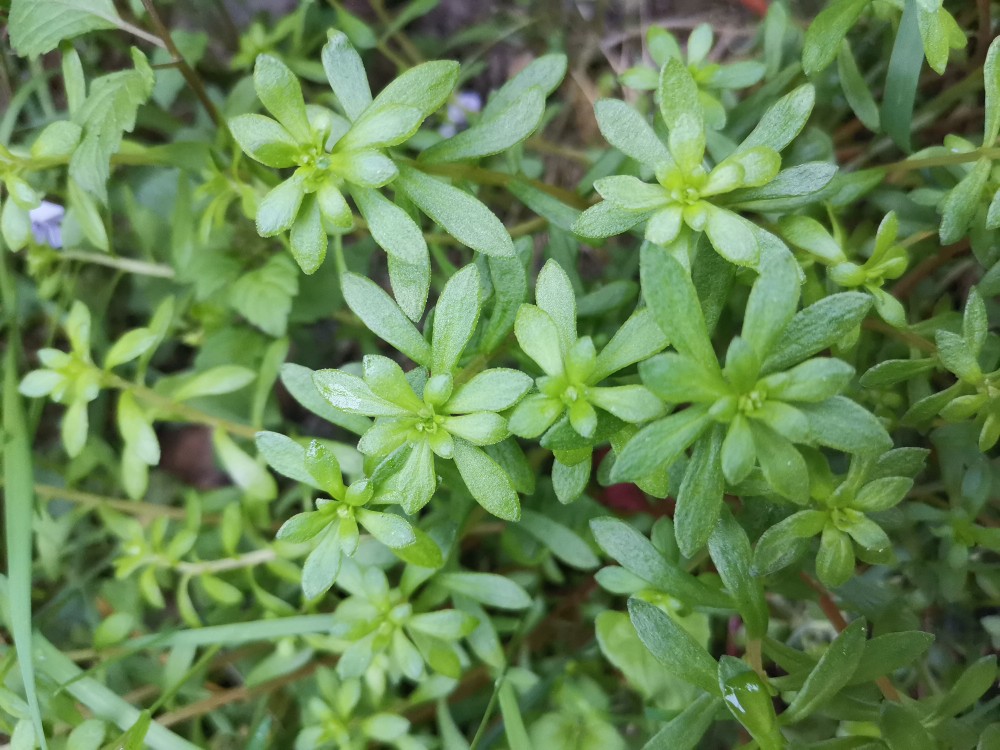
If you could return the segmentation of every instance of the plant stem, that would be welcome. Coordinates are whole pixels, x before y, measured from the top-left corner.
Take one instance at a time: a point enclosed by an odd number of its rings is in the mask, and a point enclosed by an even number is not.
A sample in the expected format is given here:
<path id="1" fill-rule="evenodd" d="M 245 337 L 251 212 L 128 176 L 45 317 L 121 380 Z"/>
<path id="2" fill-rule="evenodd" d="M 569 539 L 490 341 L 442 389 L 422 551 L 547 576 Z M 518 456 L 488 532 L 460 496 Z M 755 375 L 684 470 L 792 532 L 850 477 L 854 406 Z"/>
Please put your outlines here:
<path id="1" fill-rule="evenodd" d="M 258 431 L 255 427 L 238 423 L 219 417 L 213 416 L 186 404 L 177 402 L 147 387 L 130 382 L 114 374 L 106 373 L 105 384 L 109 387 L 129 391 L 149 404 L 168 414 L 177 416 L 192 422 L 222 429 L 234 435 L 250 439 L 254 439 Z"/>
<path id="2" fill-rule="evenodd" d="M 84 505 L 90 508 L 105 507 L 133 515 L 149 517 L 162 516 L 182 520 L 186 518 L 187 514 L 183 509 L 140 501 L 134 501 L 121 498 L 114 498 L 87 492 L 49 485 L 36 483 L 34 487 L 35 492 L 38 497 L 47 500 L 59 499 Z M 202 520 L 207 523 L 216 522 L 217 518 L 205 516 Z"/>
<path id="3" fill-rule="evenodd" d="M 1000 148 L 994 147 L 981 147 L 971 151 L 945 154 L 938 156 L 915 159 L 907 159 L 880 167 L 891 173 L 911 171 L 921 169 L 940 166 L 945 166 L 973 162 L 983 158 L 992 159 L 1000 159 Z"/>
<path id="4" fill-rule="evenodd" d="M 175 570 L 183 574 L 195 576 L 210 573 L 215 573 L 251 567 L 275 560 L 277 556 L 273 549 L 265 548 L 246 553 L 240 556 L 201 562 L 178 562 L 173 566 Z"/>
<path id="5" fill-rule="evenodd" d="M 211 100 L 201 79 L 195 71 L 190 67 L 173 41 L 168 28 L 166 27 L 154 5 L 152 0 L 142 0 L 143 5 L 149 15 L 155 30 L 167 50 L 172 56 L 185 80 L 194 92 L 206 110 L 216 127 L 225 128 L 225 124 L 214 104 Z"/>
<path id="6" fill-rule="evenodd" d="M 127 258 L 112 256 L 100 253 L 68 250 L 58 253 L 59 257 L 63 259 L 95 264 L 113 268 L 129 273 L 154 277 L 171 279 L 176 277 L 175 271 L 169 266 L 162 264 L 158 264 Z"/>

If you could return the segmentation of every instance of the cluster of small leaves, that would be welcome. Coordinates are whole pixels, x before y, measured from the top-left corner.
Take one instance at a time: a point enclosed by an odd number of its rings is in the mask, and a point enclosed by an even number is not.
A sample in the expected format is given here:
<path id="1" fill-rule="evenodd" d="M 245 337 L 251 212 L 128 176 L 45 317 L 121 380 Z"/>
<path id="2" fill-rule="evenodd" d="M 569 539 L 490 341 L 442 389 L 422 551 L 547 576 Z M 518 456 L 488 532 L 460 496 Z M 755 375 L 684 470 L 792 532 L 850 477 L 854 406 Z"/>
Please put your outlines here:
<path id="1" fill-rule="evenodd" d="M 1000 594 L 997 494 L 1000 475 L 1000 337 L 990 330 L 1000 289 L 1000 40 L 984 46 L 992 12 L 941 0 L 831 0 L 803 33 L 782 1 L 771 4 L 749 60 L 729 60 L 706 23 L 682 38 L 655 25 L 644 35 L 648 54 L 618 77 L 630 99 L 598 98 L 592 112 L 608 148 L 580 151 L 547 140 L 552 124 L 583 116 L 554 95 L 569 68 L 565 54 L 540 55 L 469 112 L 477 64 L 427 58 L 403 30 L 437 3 L 410 0 L 370 23 L 340 5 L 305 4 L 272 26 L 256 20 L 230 49 L 232 80 L 210 73 L 207 33 L 164 31 L 154 3 L 132 8 L 157 36 L 121 17 L 111 0 L 13 0 L 7 18 L 13 50 L 30 58 L 60 49 L 58 98 L 39 72 L 0 121 L 0 284 L 8 340 L 2 396 L 8 575 L 0 578 L 0 618 L 13 634 L 0 687 L 0 728 L 14 750 L 229 747 L 461 749 L 624 748 L 762 747 L 988 750 L 1000 743 L 996 690 L 1000 620 L 988 613 Z M 75 37 L 115 29 L 161 48 L 90 80 Z M 984 121 L 942 136 L 925 124 L 983 89 Z M 46 198 L 66 205 L 61 248 L 35 235 L 32 216 Z M 578 187 L 546 185 L 546 162 L 566 155 L 589 166 Z M 60 439 L 48 440 L 42 398 L 59 405 Z M 376 95 L 377 67 L 365 67 L 378 52 L 397 69 Z M 454 52 L 497 29 L 484 25 L 445 48 Z M 85 673 L 61 652 L 82 649 L 94 667 Z M 121 287 L 98 281 L 101 269 L 126 276 Z M 970 52 L 963 23 L 984 24 Z M 872 137 L 852 152 L 845 136 Z"/>

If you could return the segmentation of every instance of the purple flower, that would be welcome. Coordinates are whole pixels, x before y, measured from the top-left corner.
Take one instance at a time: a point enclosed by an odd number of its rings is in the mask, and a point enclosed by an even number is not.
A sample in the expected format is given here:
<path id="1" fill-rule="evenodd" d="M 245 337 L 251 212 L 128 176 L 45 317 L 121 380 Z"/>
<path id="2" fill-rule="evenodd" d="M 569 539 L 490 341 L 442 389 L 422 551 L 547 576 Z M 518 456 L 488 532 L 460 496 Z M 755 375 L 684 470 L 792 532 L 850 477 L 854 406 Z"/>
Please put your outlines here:
<path id="1" fill-rule="evenodd" d="M 61 226 L 65 215 L 65 208 L 61 205 L 42 200 L 40 205 L 29 212 L 32 230 L 36 242 L 40 244 L 46 244 L 54 248 L 62 248 Z"/>

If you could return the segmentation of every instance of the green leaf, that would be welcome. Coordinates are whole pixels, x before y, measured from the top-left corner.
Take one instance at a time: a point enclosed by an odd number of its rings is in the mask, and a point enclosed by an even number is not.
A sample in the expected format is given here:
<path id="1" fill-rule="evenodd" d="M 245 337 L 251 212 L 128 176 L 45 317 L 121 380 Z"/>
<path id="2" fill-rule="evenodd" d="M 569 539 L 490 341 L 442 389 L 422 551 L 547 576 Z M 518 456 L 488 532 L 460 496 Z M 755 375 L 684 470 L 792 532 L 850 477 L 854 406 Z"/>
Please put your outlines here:
<path id="1" fill-rule="evenodd" d="M 697 440 L 709 425 L 709 419 L 704 409 L 688 408 L 647 425 L 631 438 L 617 457 L 611 472 L 611 480 L 615 482 L 632 481 L 646 477 L 671 466 L 692 443 Z"/>
<path id="2" fill-rule="evenodd" d="M 537 276 L 535 292 L 537 306 L 549 315 L 559 331 L 563 349 L 570 350 L 577 341 L 576 310 L 576 301 L 574 289 L 568 275 L 554 259 L 549 259 Z"/>
<path id="3" fill-rule="evenodd" d="M 323 67 L 330 85 L 338 101 L 349 119 L 356 120 L 372 101 L 372 96 L 365 71 L 360 57 L 344 33 L 332 29 L 328 31 L 328 40 L 322 50 L 321 56 Z"/>
<path id="4" fill-rule="evenodd" d="M 273 499 L 277 494 L 277 486 L 271 475 L 256 461 L 246 453 L 221 429 L 215 429 L 212 436 L 213 445 L 225 471 L 246 494 L 247 498 L 254 501 L 265 501 Z"/>
<path id="5" fill-rule="evenodd" d="M 395 79 L 381 91 L 371 106 L 376 109 L 388 105 L 412 107 L 419 109 L 426 117 L 441 107 L 451 94 L 457 82 L 460 71 L 459 63 L 452 61 L 431 61 L 414 66 Z"/>
<path id="6" fill-rule="evenodd" d="M 498 412 L 511 407 L 517 403 L 530 388 L 533 382 L 529 376 L 519 371 L 505 368 L 492 368 L 479 373 L 466 383 L 458 388 L 446 404 L 447 411 L 454 414 L 478 411 L 489 411 Z"/>
<path id="7" fill-rule="evenodd" d="M 611 99 L 601 99 L 594 105 L 595 113 L 601 133 L 610 144 L 626 155 L 647 166 L 655 168 L 663 164 L 669 164 L 673 161 L 664 143 L 660 140 L 644 117 L 623 101 Z"/>
<path id="8" fill-rule="evenodd" d="M 341 153 L 369 149 L 377 149 L 395 145 L 407 140 L 417 131 L 423 119 L 423 113 L 416 108 L 400 106 L 386 106 L 377 109 L 373 108 L 367 111 L 354 123 L 350 129 L 336 144 L 337 151 Z"/>
<path id="9" fill-rule="evenodd" d="M 766 576 L 775 573 L 788 565 L 804 552 L 804 545 L 799 541 L 811 538 L 821 532 L 826 522 L 827 514 L 812 509 L 798 512 L 779 522 L 765 531 L 758 541 L 754 552 L 751 573 L 755 576 Z"/>
<path id="10" fill-rule="evenodd" d="M 344 273 L 341 278 L 341 286 L 345 300 L 352 311 L 359 317 L 369 330 L 417 363 L 426 366 L 431 362 L 431 350 L 425 339 L 417 330 L 399 307 L 377 284 L 365 277 L 352 273 Z"/>
<path id="11" fill-rule="evenodd" d="M 760 260 L 760 247 L 754 230 L 750 222 L 733 212 L 704 202 L 706 221 L 705 230 L 710 242 L 717 252 L 730 262 L 740 266 L 756 267 Z"/>
<path id="12" fill-rule="evenodd" d="M 985 117 L 983 145 L 988 147 L 994 144 L 1000 132 L 1000 38 L 995 38 L 991 43 L 987 53 L 984 68 Z"/>
<path id="13" fill-rule="evenodd" d="M 661 329 L 679 352 L 687 355 L 709 370 L 718 370 L 718 361 L 709 338 L 703 314 L 695 288 L 688 274 L 676 259 L 661 248 L 645 243 L 641 250 L 640 271 L 643 294 Z"/>
<path id="14" fill-rule="evenodd" d="M 522 350 L 549 376 L 557 376 L 563 373 L 562 337 L 558 327 L 548 314 L 534 305 L 524 304 L 519 309 L 515 323 L 515 335 Z"/>
<path id="15" fill-rule="evenodd" d="M 644 745 L 642 750 L 696 750 L 700 745 L 704 734 L 714 722 L 717 713 L 722 706 L 722 700 L 709 694 L 702 694 L 686 705 L 680 713 L 668 722 Z"/>
<path id="16" fill-rule="evenodd" d="M 445 163 L 478 158 L 504 152 L 529 137 L 541 122 L 545 108 L 544 92 L 538 88 L 530 88 L 505 109 L 491 116 L 484 114 L 478 123 L 450 138 L 439 142 L 422 153 L 420 159 L 429 163 Z"/>
<path id="17" fill-rule="evenodd" d="M 272 336 L 278 337 L 286 334 L 288 319 L 294 299 L 299 290 L 299 274 L 286 256 L 276 255 L 271 258 L 261 267 L 241 276 L 229 289 L 229 301 L 233 308 L 259 329 Z"/>
<path id="18" fill-rule="evenodd" d="M 819 552 L 816 559 L 816 571 L 821 582 L 829 587 L 838 587 L 848 582 L 854 573 L 855 565 L 855 556 L 850 536 L 833 525 L 829 523 L 823 530 L 821 537 Z"/>
<path id="19" fill-rule="evenodd" d="M 645 220 L 650 216 L 650 212 L 638 212 L 623 208 L 610 201 L 604 201 L 589 208 L 579 215 L 571 228 L 573 233 L 584 238 L 602 238 L 616 235 L 627 231 Z"/>
<path id="20" fill-rule="evenodd" d="M 860 384 L 867 388 L 881 388 L 911 379 L 917 375 L 929 372 L 935 368 L 936 363 L 934 359 L 928 358 L 907 360 L 886 360 L 877 364 L 863 374 L 859 380 Z"/>
<path id="21" fill-rule="evenodd" d="M 373 536 L 388 547 L 396 549 L 414 544 L 417 540 L 412 527 L 404 518 L 394 514 L 374 511 L 364 508 L 359 508 L 356 512 L 357 521 Z"/>
<path id="22" fill-rule="evenodd" d="M 591 475 L 591 461 L 583 461 L 573 465 L 566 465 L 557 459 L 553 462 L 552 471 L 552 478 L 553 488 L 559 501 L 564 504 L 571 503 L 580 497 L 586 489 Z"/>
<path id="23" fill-rule="evenodd" d="M 409 167 L 403 167 L 395 183 L 419 208 L 447 232 L 464 244 L 487 255 L 510 256 L 514 254 L 513 242 L 501 221 L 480 201 L 466 192 Z"/>
<path id="24" fill-rule="evenodd" d="M 764 596 L 764 588 L 760 580 L 751 575 L 752 550 L 745 531 L 728 510 L 723 508 L 717 525 L 709 539 L 708 547 L 713 563 L 735 601 L 750 638 L 761 638 L 766 635 L 768 620 L 768 608 Z"/>
<path id="25" fill-rule="evenodd" d="M 258 206 L 255 221 L 258 234 L 262 237 L 271 237 L 286 231 L 292 227 L 303 201 L 305 195 L 304 184 L 305 177 L 301 171 L 296 171 L 291 177 L 270 190 L 260 202 Z"/>
<path id="26" fill-rule="evenodd" d="M 835 638 L 811 672 L 791 703 L 782 715 L 782 723 L 795 723 L 807 717 L 823 706 L 847 684 L 859 664 L 865 649 L 866 626 L 864 619 L 857 619 Z"/>
<path id="27" fill-rule="evenodd" d="M 139 406 L 131 392 L 123 391 L 119 396 L 118 402 L 117 419 L 118 428 L 124 440 L 147 465 L 157 465 L 160 460 L 160 445 L 155 431 L 152 426 L 150 417 L 145 414 Z"/>
<path id="28" fill-rule="evenodd" d="M 137 358 L 148 351 L 158 343 L 160 337 L 157 333 L 147 328 L 138 328 L 125 332 L 110 348 L 105 358 L 104 369 L 108 370 Z"/>
<path id="29" fill-rule="evenodd" d="M 779 729 L 771 696 L 762 678 L 744 661 L 724 654 L 720 659 L 719 668 L 719 683 L 726 707 L 759 744 L 760 748 L 782 748 L 786 746 L 785 740 Z"/>
<path id="30" fill-rule="evenodd" d="M 914 103 L 924 56 L 923 46 L 920 33 L 916 0 L 906 0 L 889 61 L 881 112 L 882 127 L 899 148 L 906 152 L 911 152 L 910 141 Z"/>
<path id="31" fill-rule="evenodd" d="M 282 61 L 268 54 L 262 54 L 257 57 L 254 70 L 254 84 L 258 97 L 267 110 L 272 114 L 294 140 L 301 144 L 308 144 L 312 139 L 312 133 L 298 78 Z"/>
<path id="32" fill-rule="evenodd" d="M 928 650 L 935 639 L 932 633 L 918 631 L 889 632 L 866 641 L 862 657 L 848 684 L 854 685 L 868 683 L 884 675 L 891 675 L 895 671 L 911 664 Z"/>
<path id="33" fill-rule="evenodd" d="M 770 398 L 782 401 L 799 402 L 818 402 L 838 394 L 848 385 L 854 374 L 854 368 L 841 360 L 832 358 L 818 357 L 806 361 L 785 372 L 775 374 L 763 379 L 762 383 Z"/>
<path id="34" fill-rule="evenodd" d="M 812 111 L 815 101 L 815 88 L 810 84 L 804 84 L 778 100 L 764 113 L 756 127 L 738 147 L 737 151 L 745 151 L 754 147 L 765 146 L 779 152 L 785 148 L 803 129 Z"/>
<path id="35" fill-rule="evenodd" d="M 463 439 L 476 446 L 482 446 L 494 444 L 504 439 L 510 435 L 506 420 L 499 415 L 491 412 L 477 412 L 470 414 L 455 416 L 445 417 L 442 423 L 442 427 L 455 436 Z"/>
<path id="36" fill-rule="evenodd" d="M 630 316 L 598 355 L 592 377 L 593 382 L 599 382 L 610 375 L 633 364 L 647 359 L 667 346 L 669 342 L 657 323 L 653 314 L 649 308 L 644 308 L 637 311 Z"/>
<path id="37" fill-rule="evenodd" d="M 836 0 L 823 10 L 812 22 L 807 29 L 803 45 L 802 65 L 805 73 L 811 77 L 831 64 L 836 57 L 842 41 L 872 0 Z"/>
<path id="38" fill-rule="evenodd" d="M 94 30 L 116 28 L 122 22 L 111 0 L 12 0 L 9 6 L 8 25 L 11 45 L 20 56 L 33 57 L 49 52 L 57 47 L 60 41 Z"/>
<path id="39" fill-rule="evenodd" d="M 798 408 L 808 417 L 812 438 L 819 444 L 849 453 L 868 453 L 878 455 L 892 448 L 892 441 L 881 422 L 870 412 L 852 400 L 842 396 L 835 396 L 816 404 L 798 403 Z"/>
<path id="40" fill-rule="evenodd" d="M 762 362 L 768 356 L 795 314 L 799 298 L 799 281 L 797 264 L 791 254 L 781 254 L 772 259 L 761 271 L 752 289 L 747 303 L 742 330 L 742 338 L 748 342 Z"/>
<path id="41" fill-rule="evenodd" d="M 964 237 L 977 211 L 981 209 L 982 196 L 992 169 L 992 161 L 985 157 L 977 161 L 972 169 L 948 194 L 941 206 L 942 215 L 939 235 L 942 244 L 951 244 L 959 241 Z"/>
<path id="42" fill-rule="evenodd" d="M 870 295 L 859 292 L 844 292 L 828 296 L 798 312 L 786 327 L 776 349 L 763 361 L 762 374 L 783 370 L 840 341 L 860 324 L 872 304 Z"/>
<path id="43" fill-rule="evenodd" d="M 675 534 L 682 554 L 689 558 L 707 543 L 718 518 L 722 506 L 724 486 L 724 478 L 721 466 L 721 447 L 723 439 L 722 426 L 717 426 L 696 443 L 677 496 L 677 509 L 675 515 Z"/>
<path id="44" fill-rule="evenodd" d="M 493 119 L 533 89 L 538 88 L 546 96 L 555 91 L 564 78 L 567 67 L 567 59 L 565 55 L 557 53 L 550 53 L 536 58 L 515 76 L 509 80 L 495 93 L 491 95 L 482 113 L 482 119 Z"/>
<path id="45" fill-rule="evenodd" d="M 462 595 L 487 606 L 509 610 L 521 610 L 531 606 L 531 597 L 520 585 L 503 576 L 490 573 L 458 572 L 449 572 L 438 575 L 434 580 L 448 590 Z"/>
<path id="46" fill-rule="evenodd" d="M 994 653 L 983 657 L 971 664 L 953 684 L 950 689 L 931 714 L 932 718 L 954 717 L 976 703 L 995 683 L 997 679 L 997 658 Z"/>
<path id="47" fill-rule="evenodd" d="M 809 478 L 808 469 L 802 456 L 790 440 L 759 420 L 752 420 L 750 424 L 756 454 L 765 479 L 770 487 L 780 495 L 797 503 L 803 503 L 808 500 L 809 490 Z"/>
<path id="48" fill-rule="evenodd" d="M 323 535 L 319 543 L 308 555 L 303 566 L 301 584 L 304 597 L 308 600 L 316 599 L 328 591 L 336 580 L 340 571 L 342 559 L 342 552 L 336 526 L 331 526 Z"/>
<path id="49" fill-rule="evenodd" d="M 890 750 L 906 750 L 919 747 L 932 747 L 937 743 L 921 722 L 921 712 L 912 706 L 886 701 L 881 706 L 879 717 L 879 726 L 883 742 L 888 745 Z"/>
<path id="50" fill-rule="evenodd" d="M 717 664 L 708 652 L 684 629 L 672 618 L 657 607 L 641 599 L 633 597 L 628 600 L 628 608 L 631 620 L 641 640 L 653 655 L 660 662 L 675 676 L 698 687 L 715 696 L 721 695 L 717 678 Z"/>
<path id="51" fill-rule="evenodd" d="M 493 287 L 493 301 L 492 312 L 483 332 L 480 348 L 485 352 L 491 352 L 498 348 L 513 328 L 518 309 L 525 299 L 527 292 L 527 276 L 524 266 L 519 257 L 501 258 L 493 256 L 486 259 Z M 530 246 L 530 238 L 521 238 L 522 245 L 526 239 Z"/>
<path id="52" fill-rule="evenodd" d="M 704 128 L 703 113 L 698 93 L 698 88 L 687 66 L 674 57 L 666 61 L 661 70 L 658 91 L 659 111 L 672 135 L 683 118 L 690 118 L 695 128 L 703 132 Z M 673 146 L 671 146 L 671 153 L 676 157 Z"/>
<path id="53" fill-rule="evenodd" d="M 520 504 L 510 479 L 500 466 L 482 450 L 462 440 L 455 440 L 454 459 L 464 482 L 477 502 L 490 513 L 504 520 L 517 521 L 520 517 Z"/>
<path id="54" fill-rule="evenodd" d="M 171 397 L 178 402 L 198 397 L 231 393 L 244 387 L 253 381 L 256 377 L 256 373 L 248 368 L 234 365 L 221 365 L 196 374 L 192 378 L 185 380 L 181 386 L 172 392 Z"/>
<path id="55" fill-rule="evenodd" d="M 842 89 L 850 107 L 861 122 L 871 131 L 878 132 L 880 125 L 880 117 L 877 104 L 866 81 L 858 66 L 849 42 L 844 39 L 837 54 L 838 73 Z"/>
<path id="56" fill-rule="evenodd" d="M 450 374 L 457 364 L 477 325 L 481 308 L 480 293 L 480 280 L 478 270 L 474 264 L 470 264 L 453 275 L 446 284 L 437 302 L 434 315 L 431 349 L 431 373 L 436 374 Z"/>
<path id="57" fill-rule="evenodd" d="M 689 605 L 720 608 L 728 608 L 733 604 L 725 594 L 702 583 L 675 565 L 667 561 L 648 539 L 630 524 L 612 517 L 601 517 L 590 520 L 590 526 L 595 539 L 604 552 L 630 572 L 652 585 Z"/>
<path id="58" fill-rule="evenodd" d="M 72 119 L 83 128 L 83 136 L 69 163 L 69 173 L 78 185 L 104 202 L 107 198 L 106 184 L 110 174 L 110 157 L 119 150 L 124 132 L 131 132 L 135 126 L 138 107 L 148 100 L 153 88 L 154 74 L 145 56 L 133 47 L 132 58 L 134 69 L 115 72 L 96 79 L 91 83 L 89 94 Z"/>
<path id="59" fill-rule="evenodd" d="M 359 377 L 334 369 L 314 371 L 313 381 L 321 396 L 335 407 L 352 414 L 361 414 L 372 417 L 383 416 L 397 417 L 409 415 L 409 411 L 375 394 L 365 381 Z"/>
<path id="60" fill-rule="evenodd" d="M 319 489 L 324 489 L 306 468 L 305 461 L 305 448 L 290 438 L 275 432 L 264 431 L 257 433 L 255 440 L 258 451 L 272 469 L 287 477 Z"/>
<path id="61" fill-rule="evenodd" d="M 589 546 L 578 534 L 568 527 L 534 511 L 523 510 L 521 529 L 548 548 L 556 558 L 573 567 L 582 570 L 591 570 L 599 565 L 599 560 Z M 589 465 L 583 461 L 584 466 L 589 470 Z"/>
<path id="62" fill-rule="evenodd" d="M 333 407 L 322 397 L 315 385 L 312 378 L 313 372 L 307 368 L 291 363 L 287 363 L 281 366 L 281 382 L 298 403 L 313 413 L 332 423 L 357 434 L 363 434 L 371 425 L 371 421 L 365 417 L 344 412 Z"/>
<path id="63" fill-rule="evenodd" d="M 888 476 L 866 483 L 857 493 L 850 507 L 869 513 L 883 511 L 893 507 L 902 501 L 913 485 L 913 478 L 899 476 Z"/>
<path id="64" fill-rule="evenodd" d="M 510 747 L 527 750 L 532 750 L 533 747 L 525 727 L 517 697 L 509 678 L 504 678 L 498 690 L 499 703 L 506 737 Z"/>
<path id="65" fill-rule="evenodd" d="M 978 357 L 986 341 L 989 324 L 985 303 L 979 291 L 974 286 L 969 292 L 963 316 L 962 336 L 968 348 L 973 355 Z"/>

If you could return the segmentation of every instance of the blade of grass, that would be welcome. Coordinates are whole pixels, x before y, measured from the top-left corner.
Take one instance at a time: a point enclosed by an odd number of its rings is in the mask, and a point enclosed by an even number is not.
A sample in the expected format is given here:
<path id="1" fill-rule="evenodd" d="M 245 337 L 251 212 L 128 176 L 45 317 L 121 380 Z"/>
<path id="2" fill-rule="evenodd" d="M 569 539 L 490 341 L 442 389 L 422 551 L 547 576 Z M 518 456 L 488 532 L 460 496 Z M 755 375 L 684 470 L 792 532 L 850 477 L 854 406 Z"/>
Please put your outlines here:
<path id="1" fill-rule="evenodd" d="M 532 750 L 532 746 L 525 726 L 516 694 L 511 683 L 505 678 L 499 690 L 499 698 L 500 708 L 503 719 L 505 731 L 510 747 L 522 750 Z"/>
<path id="2" fill-rule="evenodd" d="M 900 149 L 908 153 L 912 151 L 911 142 L 911 130 L 916 92 L 923 60 L 923 47 L 918 25 L 916 0 L 906 0 L 903 13 L 891 54 L 887 74 L 881 117 L 883 128 Z"/>
<path id="3" fill-rule="evenodd" d="M 36 688 L 31 646 L 32 630 L 31 597 L 32 575 L 32 524 L 34 499 L 32 458 L 22 402 L 18 392 L 17 363 L 20 341 L 16 318 L 16 289 L 8 272 L 6 252 L 0 264 L 3 305 L 7 313 L 6 323 L 8 344 L 4 359 L 3 392 L 2 400 L 4 508 L 4 518 L 9 584 L 6 588 L 7 614 L 27 701 L 37 737 L 43 750 L 47 749 Z"/>

